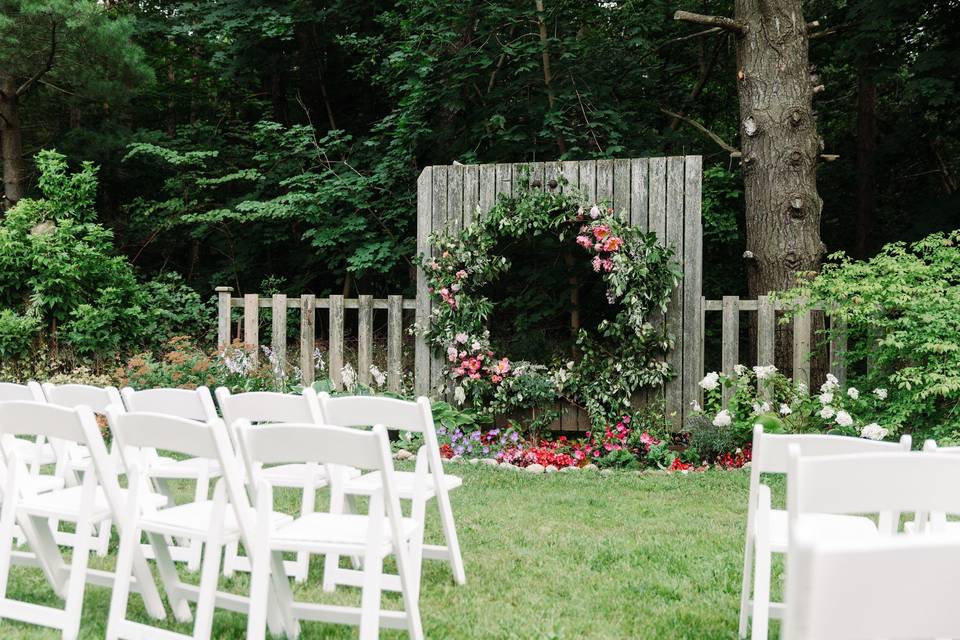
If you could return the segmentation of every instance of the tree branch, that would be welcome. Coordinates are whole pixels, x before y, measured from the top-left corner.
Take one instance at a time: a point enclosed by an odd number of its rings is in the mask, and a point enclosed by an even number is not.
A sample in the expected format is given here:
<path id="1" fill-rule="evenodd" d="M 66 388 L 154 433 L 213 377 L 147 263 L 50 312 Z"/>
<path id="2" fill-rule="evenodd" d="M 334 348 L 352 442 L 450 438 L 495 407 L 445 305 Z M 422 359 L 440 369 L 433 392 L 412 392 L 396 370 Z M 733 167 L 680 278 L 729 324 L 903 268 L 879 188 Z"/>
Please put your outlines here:
<path id="1" fill-rule="evenodd" d="M 725 141 L 717 134 L 711 131 L 701 124 L 683 115 L 673 112 L 661 107 L 660 111 L 665 114 L 674 118 L 685 122 L 704 134 L 729 153 L 733 157 L 739 157 L 743 154 L 737 149 Z"/>
<path id="2" fill-rule="evenodd" d="M 19 97 L 23 95 L 43 76 L 52 68 L 56 52 L 57 44 L 56 34 L 57 26 L 57 21 L 51 21 L 51 42 L 49 54 L 45 65 L 19 87 L 16 91 L 16 96 Z"/>
<path id="3" fill-rule="evenodd" d="M 693 13 L 681 10 L 674 13 L 674 20 L 682 21 L 712 27 L 716 27 L 736 34 L 742 37 L 746 32 L 747 28 L 745 24 L 741 22 L 731 18 L 720 16 L 711 16 Z"/>

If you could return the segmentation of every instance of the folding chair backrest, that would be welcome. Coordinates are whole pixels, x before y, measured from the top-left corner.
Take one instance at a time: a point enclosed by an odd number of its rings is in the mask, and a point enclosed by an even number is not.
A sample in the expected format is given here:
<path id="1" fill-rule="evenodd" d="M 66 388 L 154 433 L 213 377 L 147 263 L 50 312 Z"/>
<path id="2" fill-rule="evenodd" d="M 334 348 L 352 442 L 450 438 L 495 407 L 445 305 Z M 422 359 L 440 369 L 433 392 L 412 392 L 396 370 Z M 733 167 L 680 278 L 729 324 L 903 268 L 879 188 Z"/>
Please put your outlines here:
<path id="1" fill-rule="evenodd" d="M 347 427 L 371 426 L 379 424 L 388 429 L 425 433 L 434 425 L 428 400 L 425 407 L 421 400 L 414 402 L 379 396 L 353 396 L 331 397 L 327 392 L 319 394 L 322 419 L 325 424 Z"/>
<path id="2" fill-rule="evenodd" d="M 34 381 L 30 381 L 23 385 L 6 382 L 0 382 L 0 402 L 7 401 L 24 401 L 45 402 L 45 398 L 40 384 Z"/>
<path id="3" fill-rule="evenodd" d="M 911 439 L 909 435 L 904 435 L 898 443 L 869 440 L 865 438 L 822 434 L 767 434 L 759 424 L 754 430 L 751 468 L 758 473 L 784 473 L 788 472 L 789 449 L 791 445 L 799 446 L 803 456 L 844 455 L 850 454 L 910 451 Z"/>
<path id="4" fill-rule="evenodd" d="M 110 407 L 107 414 L 112 431 L 123 452 L 127 447 L 165 450 L 201 458 L 217 459 L 219 454 L 210 426 L 213 421 L 221 422 L 218 417 L 209 422 L 202 422 L 161 413 L 143 412 L 124 412 L 116 407 Z"/>
<path id="5" fill-rule="evenodd" d="M 243 419 L 236 423 L 236 431 L 244 457 L 251 469 L 257 464 L 317 463 L 348 466 L 366 470 L 383 470 L 392 466 L 385 429 L 378 425 L 371 432 L 336 426 L 318 425 L 314 423 L 258 425 L 252 425 Z"/>
<path id="6" fill-rule="evenodd" d="M 137 391 L 129 387 L 122 388 L 121 393 L 126 410 L 131 412 L 163 414 L 196 421 L 205 422 L 212 420 L 218 417 L 211 393 L 207 387 L 201 386 L 195 389 L 163 388 L 141 390 Z"/>
<path id="7" fill-rule="evenodd" d="M 43 391 L 47 401 L 52 404 L 64 407 L 73 408 L 80 406 L 86 406 L 96 413 L 105 414 L 107 407 L 111 405 L 122 405 L 121 397 L 118 390 L 112 386 L 102 387 L 80 384 L 73 384 L 55 385 L 46 382 L 43 386 Z"/>
<path id="8" fill-rule="evenodd" d="M 215 392 L 218 403 L 225 422 L 230 425 L 241 419 L 254 423 L 316 423 L 319 419 L 319 411 L 316 405 L 315 395 L 312 399 L 310 394 L 287 394 L 275 392 L 250 392 L 234 394 L 224 387 L 218 387 Z"/>
<path id="9" fill-rule="evenodd" d="M 787 608 L 782 637 L 786 640 L 803 640 L 879 638 L 898 640 L 921 638 L 960 638 L 960 617 L 956 612 L 956 594 L 960 592 L 960 539 L 938 535 L 901 537 L 862 541 L 816 541 L 806 535 L 801 524 L 789 549 L 790 559 L 786 591 Z"/>
<path id="10" fill-rule="evenodd" d="M 843 514 L 858 514 L 888 512 L 934 511 L 960 515 L 960 457 L 930 452 L 903 452 L 807 457 L 796 447 L 790 451 L 790 469 L 788 475 L 788 509 L 792 520 L 807 512 Z"/>
<path id="11" fill-rule="evenodd" d="M 77 409 L 64 407 L 35 401 L 10 401 L 0 403 L 0 434 L 18 436 L 45 436 L 69 442 L 85 444 L 89 436 L 84 430 L 80 413 Z"/>

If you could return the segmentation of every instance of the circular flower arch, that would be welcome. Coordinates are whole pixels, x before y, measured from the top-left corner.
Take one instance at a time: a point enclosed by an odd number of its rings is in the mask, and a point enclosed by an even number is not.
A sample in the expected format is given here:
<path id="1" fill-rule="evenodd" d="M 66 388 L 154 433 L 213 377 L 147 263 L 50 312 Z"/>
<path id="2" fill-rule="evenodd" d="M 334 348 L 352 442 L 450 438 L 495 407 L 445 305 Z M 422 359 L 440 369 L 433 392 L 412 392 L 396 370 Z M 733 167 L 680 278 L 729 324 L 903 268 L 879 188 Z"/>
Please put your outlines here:
<path id="1" fill-rule="evenodd" d="M 476 408 L 502 414 L 520 410 L 550 407 L 566 400 L 587 410 L 596 425 L 629 411 L 631 399 L 638 388 L 660 385 L 672 375 L 664 356 L 673 345 L 673 337 L 649 321 L 652 313 L 664 310 L 682 274 L 670 248 L 660 245 L 655 235 L 621 222 L 612 209 L 595 205 L 585 210 L 577 193 L 558 193 L 529 188 L 512 197 L 502 196 L 488 214 L 456 233 L 432 234 L 433 256 L 420 257 L 434 304 L 426 337 L 434 352 L 444 357 L 444 387 L 451 384 L 456 401 L 462 403 L 469 399 Z M 607 302 L 615 307 L 615 314 L 592 329 L 580 329 L 575 339 L 578 358 L 545 363 L 513 362 L 492 347 L 487 323 L 495 304 L 481 292 L 484 286 L 504 275 L 511 268 L 507 258 L 494 252 L 499 240 L 553 234 L 562 242 L 572 242 L 604 282 Z"/>

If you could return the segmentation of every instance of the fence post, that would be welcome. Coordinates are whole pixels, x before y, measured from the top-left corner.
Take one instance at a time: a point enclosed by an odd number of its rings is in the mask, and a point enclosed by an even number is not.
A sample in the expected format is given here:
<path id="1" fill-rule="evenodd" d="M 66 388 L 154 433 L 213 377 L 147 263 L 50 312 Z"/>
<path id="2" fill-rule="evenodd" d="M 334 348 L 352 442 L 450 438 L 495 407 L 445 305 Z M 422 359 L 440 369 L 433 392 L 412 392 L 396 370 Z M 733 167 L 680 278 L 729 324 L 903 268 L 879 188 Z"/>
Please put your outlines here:
<path id="1" fill-rule="evenodd" d="M 798 307 L 804 309 L 793 318 L 793 377 L 794 383 L 802 383 L 809 388 L 810 380 L 810 345 L 811 315 L 807 300 L 802 298 L 798 302 Z"/>
<path id="2" fill-rule="evenodd" d="M 231 294 L 234 288 L 225 286 L 220 286 L 215 288 L 218 298 L 218 346 L 222 348 L 229 345 L 231 337 L 230 325 L 231 323 Z"/>
<path id="3" fill-rule="evenodd" d="M 729 376 L 733 376 L 735 368 L 739 360 L 739 296 L 724 296 L 722 303 L 722 372 Z M 722 397 L 723 407 L 726 408 L 734 388 L 724 385 Z"/>
<path id="4" fill-rule="evenodd" d="M 402 296 L 396 295 L 389 295 L 388 300 L 387 358 L 388 391 L 399 393 L 401 389 L 402 379 L 401 363 L 402 357 Z"/>
<path id="5" fill-rule="evenodd" d="M 279 373 L 286 370 L 286 355 L 286 300 L 287 296 L 284 294 L 274 294 L 272 297 L 272 327 L 271 346 L 276 365 L 279 371 L 275 371 L 275 376 L 279 378 Z"/>
<path id="6" fill-rule="evenodd" d="M 244 294 L 244 343 L 248 345 L 252 346 L 252 357 L 255 364 L 259 362 L 259 294 Z"/>
<path id="7" fill-rule="evenodd" d="M 775 309 L 768 295 L 760 295 L 758 299 L 757 334 L 757 342 L 758 366 L 774 365 L 775 361 Z M 759 390 L 766 399 L 769 395 L 765 386 L 758 381 Z"/>
<path id="8" fill-rule="evenodd" d="M 360 383 L 370 386 L 371 381 L 372 350 L 373 316 L 373 295 L 359 295 L 358 323 L 358 379 Z"/>
<path id="9" fill-rule="evenodd" d="M 330 295 L 329 300 L 329 372 L 334 388 L 340 389 L 342 384 L 344 324 L 344 295 Z"/>
<path id="10" fill-rule="evenodd" d="M 311 294 L 303 294 L 300 298 L 300 366 L 303 386 L 308 386 L 314 383 L 314 367 L 313 352 L 315 348 L 315 296 Z"/>
<path id="11" fill-rule="evenodd" d="M 830 344 L 830 370 L 837 377 L 840 388 L 845 388 L 847 376 L 846 366 L 847 332 L 846 321 L 831 315 L 830 321 L 831 325 L 830 332 L 831 337 Z"/>

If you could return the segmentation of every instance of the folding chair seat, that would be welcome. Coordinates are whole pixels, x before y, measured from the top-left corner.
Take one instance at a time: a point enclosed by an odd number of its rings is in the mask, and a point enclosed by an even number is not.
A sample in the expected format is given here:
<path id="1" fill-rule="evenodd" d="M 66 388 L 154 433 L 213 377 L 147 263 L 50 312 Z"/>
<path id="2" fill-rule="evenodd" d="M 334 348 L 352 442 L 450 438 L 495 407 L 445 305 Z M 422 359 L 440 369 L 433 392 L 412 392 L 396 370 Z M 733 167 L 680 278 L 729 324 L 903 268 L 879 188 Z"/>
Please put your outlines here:
<path id="1" fill-rule="evenodd" d="M 156 413 L 201 422 L 207 422 L 218 417 L 211 393 L 207 387 L 201 386 L 194 389 L 166 388 L 148 389 L 136 391 L 128 386 L 122 389 L 121 394 L 125 408 L 128 412 Z M 194 501 L 205 500 L 209 495 L 209 483 L 220 476 L 219 464 L 216 460 L 197 457 L 182 459 L 162 454 L 155 449 L 147 448 L 143 454 L 151 456 L 149 474 L 155 489 L 173 501 L 174 494 L 169 484 L 169 480 L 188 480 L 194 482 Z M 198 540 L 188 544 L 179 545 L 171 550 L 175 560 L 187 562 L 188 569 L 194 571 L 200 568 L 201 546 Z M 145 545 L 147 557 L 152 558 L 151 546 Z"/>
<path id="2" fill-rule="evenodd" d="M 325 392 L 318 395 L 323 423 L 345 427 L 359 427 L 381 424 L 387 428 L 423 434 L 424 443 L 417 454 L 417 470 L 423 467 L 429 472 L 426 489 L 421 498 L 425 500 L 436 499 L 446 545 L 423 545 L 423 558 L 448 561 L 456 584 L 465 584 L 466 576 L 449 495 L 450 491 L 462 486 L 462 478 L 444 472 L 429 399 L 420 397 L 415 403 L 386 397 L 366 396 L 332 397 Z M 331 493 L 334 511 L 341 511 L 351 506 L 350 496 L 367 495 L 378 488 L 382 477 L 376 473 L 367 473 L 358 478 L 345 480 L 341 493 L 336 486 Z M 339 560 L 328 556 L 324 576 L 324 590 L 333 590 L 336 584 L 356 584 L 357 573 L 339 567 Z M 416 494 L 415 489 L 417 472 L 395 471 L 392 475 L 394 479 L 394 489 L 401 500 L 413 500 Z M 425 518 L 425 508 L 414 505 L 416 517 Z"/>
<path id="3" fill-rule="evenodd" d="M 235 429 L 250 480 L 256 487 L 256 530 L 253 535 L 250 604 L 247 640 L 263 639 L 269 587 L 273 586 L 284 617 L 300 620 L 358 624 L 360 640 L 378 639 L 380 626 L 407 630 L 411 638 L 419 639 L 423 637 L 418 605 L 421 558 L 418 551 L 423 532 L 421 519 L 403 517 L 392 476 L 394 472 L 385 429 L 378 424 L 371 432 L 313 424 L 290 424 L 254 426 L 241 419 Z M 381 485 L 370 496 L 367 514 L 304 513 L 289 523 L 277 526 L 268 519 L 273 503 L 272 487 L 257 474 L 262 465 L 304 462 L 352 467 L 381 473 Z M 362 558 L 361 604 L 359 608 L 292 601 L 286 575 L 280 575 L 282 552 L 302 552 L 321 554 L 340 554 Z M 380 610 L 385 577 L 394 577 L 397 584 L 393 589 L 402 592 L 403 611 Z M 395 555 L 398 572 L 393 576 L 383 576 L 383 560 L 390 555 Z M 417 484 L 422 494 L 427 481 L 426 466 L 421 466 Z"/>
<path id="4" fill-rule="evenodd" d="M 86 582 L 110 587 L 115 579 L 113 573 L 88 569 L 92 538 L 84 535 L 75 536 L 71 562 L 66 564 L 56 541 L 51 523 L 54 519 L 74 522 L 78 532 L 97 524 L 107 528 L 114 519 L 122 530 L 123 520 L 118 518 L 118 507 L 126 494 L 119 487 L 115 468 L 105 446 L 93 413 L 86 407 L 71 409 L 34 402 L 0 402 L 0 444 L 6 461 L 3 503 L 0 507 L 0 618 L 9 618 L 32 624 L 60 629 L 63 638 L 72 639 L 78 636 Z M 84 446 L 90 453 L 91 464 L 84 476 L 82 485 L 38 494 L 32 492 L 31 483 L 36 481 L 19 458 L 18 447 L 11 444 L 11 435 L 43 435 L 53 442 Z M 7 594 L 10 564 L 14 560 L 13 547 L 16 523 L 19 527 L 54 593 L 66 603 L 62 609 L 12 599 Z M 130 569 L 135 575 L 149 615 L 156 618 L 166 617 L 162 602 L 150 576 L 149 568 L 138 548 L 130 560 Z"/>
<path id="5" fill-rule="evenodd" d="M 106 637 L 110 640 L 121 638 L 136 640 L 146 637 L 208 639 L 211 633 L 214 609 L 218 606 L 245 613 L 250 601 L 243 596 L 222 592 L 217 589 L 223 544 L 245 539 L 243 523 L 237 518 L 245 513 L 228 505 L 237 495 L 250 508 L 242 481 L 229 488 L 223 480 L 217 483 L 212 500 L 205 495 L 196 497 L 193 502 L 161 508 L 142 502 L 154 473 L 150 466 L 159 463 L 151 451 L 159 449 L 204 459 L 216 460 L 220 470 L 234 464 L 233 478 L 240 475 L 239 464 L 234 458 L 226 428 L 218 417 L 206 423 L 155 413 L 114 411 L 111 407 L 107 412 L 121 454 L 127 465 L 130 482 L 129 498 L 124 508 L 128 528 L 122 537 L 118 553 L 116 586 L 112 596 Z M 157 569 L 175 616 L 181 622 L 195 621 L 192 634 L 188 635 L 161 630 L 145 624 L 127 619 L 128 596 L 131 585 L 131 564 L 142 534 L 146 534 L 156 560 Z M 203 547 L 200 585 L 184 584 L 177 572 L 168 538 L 178 539 L 185 538 Z M 293 518 L 281 513 L 270 513 L 269 520 L 273 526 L 281 526 Z M 274 612 L 271 628 L 279 631 L 282 627 Z M 197 602 L 195 615 L 190 611 L 189 601 Z"/>
<path id="6" fill-rule="evenodd" d="M 791 445 L 799 446 L 805 456 L 813 456 L 875 452 L 890 453 L 909 451 L 911 442 L 909 436 L 904 436 L 899 443 L 879 442 L 860 438 L 815 434 L 766 434 L 758 424 L 754 430 L 750 485 L 742 580 L 739 628 L 739 638 L 746 638 L 749 627 L 753 639 L 766 639 L 769 618 L 781 619 L 785 609 L 783 602 L 771 602 L 769 578 L 774 553 L 788 554 L 790 529 L 790 520 L 786 510 L 772 508 L 769 487 L 761 483 L 761 474 L 785 474 L 788 470 L 788 450 Z M 880 531 L 890 530 L 894 516 L 890 513 L 881 513 L 880 528 L 869 518 L 857 515 L 823 513 L 808 516 L 808 525 L 835 539 L 858 539 L 878 536 Z"/>
<path id="7" fill-rule="evenodd" d="M 121 404 L 120 392 L 113 386 L 102 387 L 80 384 L 55 385 L 45 382 L 42 386 L 43 395 L 49 404 L 69 408 L 84 406 L 92 410 L 95 414 L 104 415 L 108 406 Z M 57 473 L 63 476 L 68 486 L 77 486 L 80 482 L 80 478 L 91 465 L 90 453 L 84 444 L 71 443 L 67 447 L 63 459 L 58 464 Z M 109 522 L 98 524 L 95 534 L 94 550 L 98 556 L 104 557 L 108 554 L 111 526 Z M 57 531 L 55 535 L 59 544 L 73 545 L 74 534 Z M 119 474 L 123 472 L 122 462 L 111 445 L 110 453 L 114 461 L 114 467 Z"/>
<path id="8" fill-rule="evenodd" d="M 226 388 L 221 387 L 214 391 L 223 416 L 234 441 L 233 426 L 241 418 L 255 424 L 292 423 L 319 423 L 320 413 L 316 395 L 312 388 L 305 388 L 302 394 L 287 394 L 272 392 L 252 392 L 233 394 Z M 302 491 L 301 513 L 305 514 L 314 512 L 316 490 L 326 487 L 329 483 L 328 471 L 323 465 L 294 463 L 273 465 L 261 468 L 260 477 L 274 487 L 298 489 Z M 230 543 L 227 547 L 224 563 L 224 574 L 230 576 L 236 571 L 250 571 L 249 559 L 240 555 L 236 543 Z M 307 579 L 309 568 L 309 552 L 299 552 L 295 561 L 286 561 L 288 574 L 301 583 Z M 360 475 L 356 470 L 347 469 L 340 471 L 350 477 Z"/>

